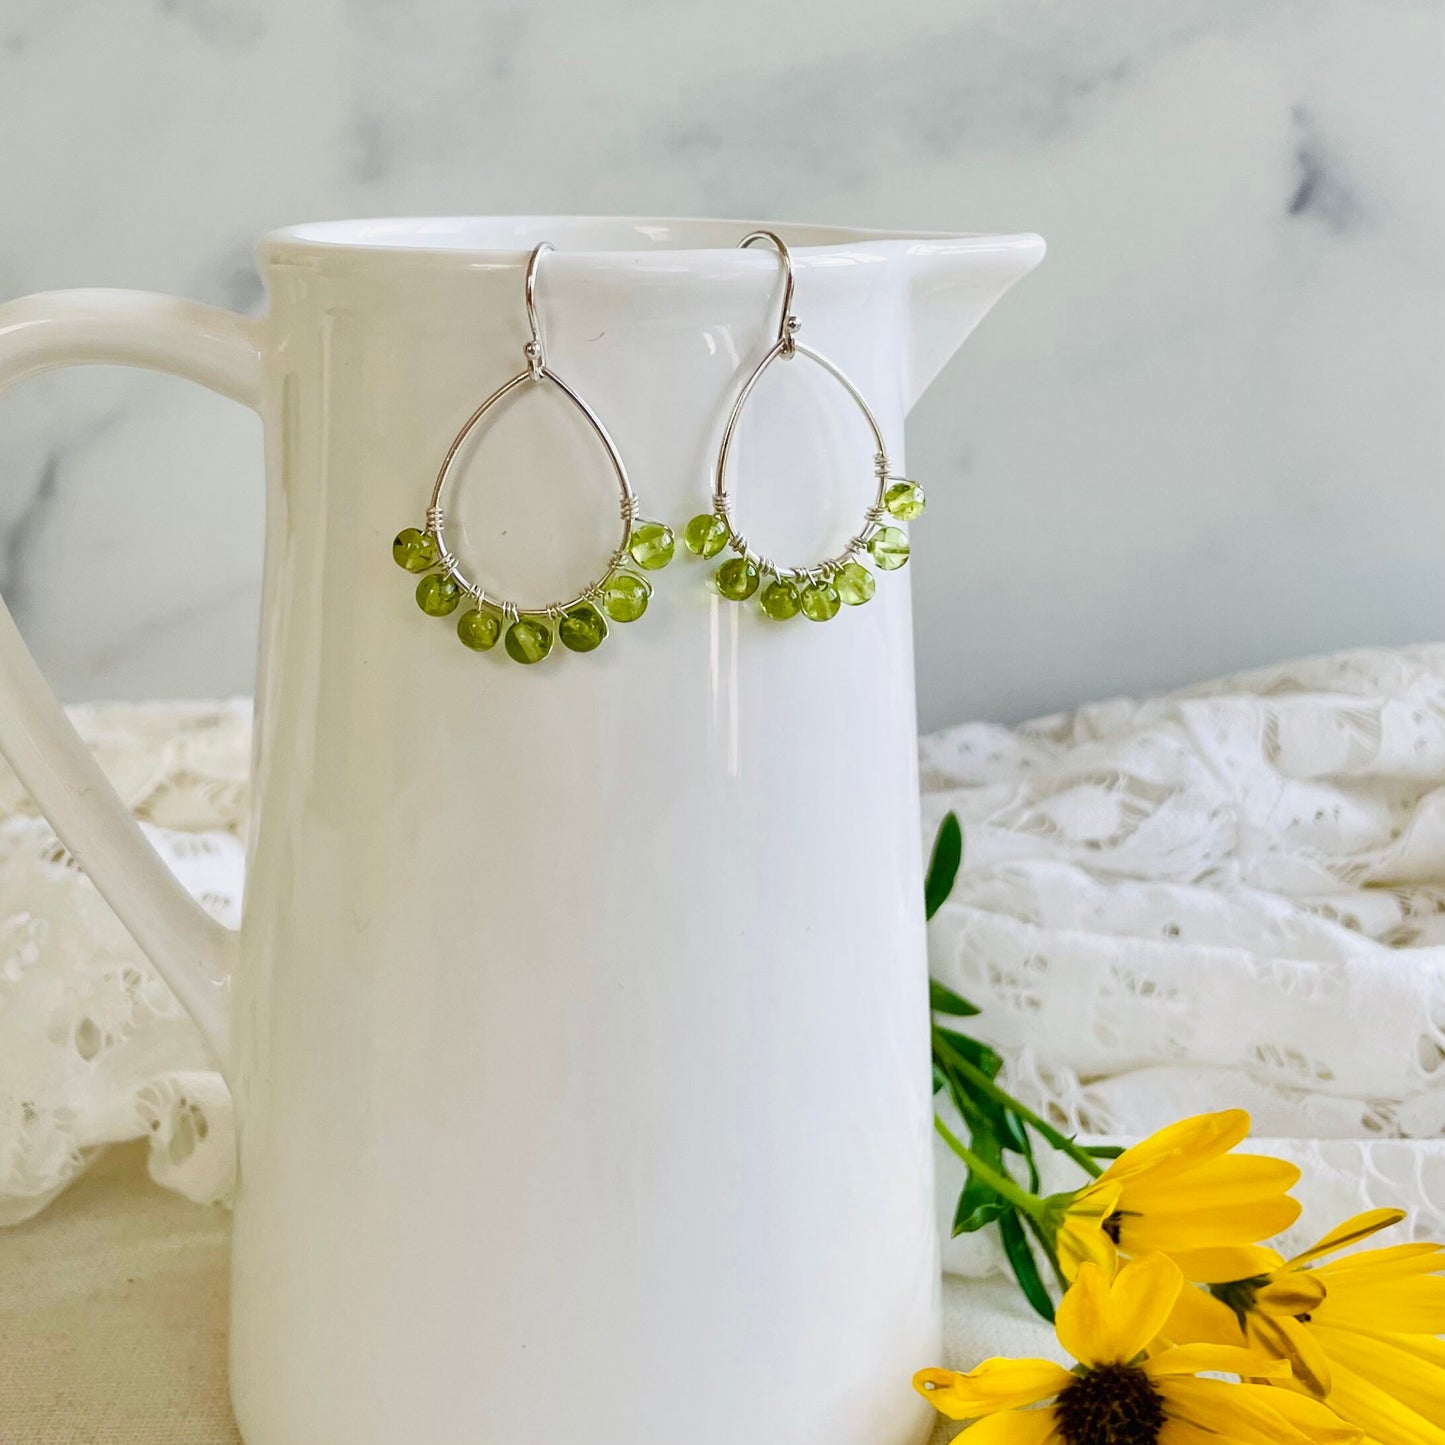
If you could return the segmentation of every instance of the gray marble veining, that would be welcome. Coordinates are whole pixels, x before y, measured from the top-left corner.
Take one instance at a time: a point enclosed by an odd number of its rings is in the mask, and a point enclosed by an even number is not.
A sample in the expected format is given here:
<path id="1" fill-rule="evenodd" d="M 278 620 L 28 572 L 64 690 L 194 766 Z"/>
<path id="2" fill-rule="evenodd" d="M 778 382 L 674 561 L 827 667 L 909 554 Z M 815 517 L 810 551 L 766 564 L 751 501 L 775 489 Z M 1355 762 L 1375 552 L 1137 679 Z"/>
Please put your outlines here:
<path id="1" fill-rule="evenodd" d="M 908 8 L 764 3 L 467 4 L 460 0 L 158 0 L 12 3 L 0 15 L 0 295 L 80 284 L 154 287 L 255 313 L 265 303 L 249 252 L 256 234 L 288 221 L 354 214 L 545 211 L 747 214 L 934 229 L 1037 229 L 1051 241 L 1050 260 L 987 322 L 914 415 L 909 469 L 930 483 L 931 515 L 917 531 L 914 570 L 923 722 L 1018 716 L 1121 690 L 1142 690 L 1304 651 L 1439 635 L 1445 563 L 1442 505 L 1442 0 L 1107 0 L 920 0 Z M 260 538 L 259 437 L 253 420 L 192 388 L 150 377 L 90 372 L 30 382 L 0 408 L 0 581 L 41 661 L 68 697 L 244 692 L 253 666 Z"/>

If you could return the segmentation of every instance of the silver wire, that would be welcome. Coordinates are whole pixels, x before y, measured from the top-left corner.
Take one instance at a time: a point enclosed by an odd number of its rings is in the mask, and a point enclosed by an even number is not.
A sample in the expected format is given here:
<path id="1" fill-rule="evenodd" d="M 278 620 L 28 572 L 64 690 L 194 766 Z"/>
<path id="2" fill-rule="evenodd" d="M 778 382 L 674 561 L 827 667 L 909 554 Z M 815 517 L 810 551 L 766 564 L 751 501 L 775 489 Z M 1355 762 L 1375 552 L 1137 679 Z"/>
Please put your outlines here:
<path id="1" fill-rule="evenodd" d="M 531 339 L 524 347 L 524 353 L 528 361 L 530 374 L 534 380 L 540 380 L 545 369 L 545 342 L 536 302 L 536 287 L 542 256 L 555 249 L 550 242 L 543 241 L 534 247 L 528 258 L 524 282 L 524 296 Z"/>
<path id="2" fill-rule="evenodd" d="M 833 361 L 795 339 L 801 323 L 793 312 L 794 270 L 790 249 L 775 232 L 760 230 L 751 233 L 738 243 L 741 249 L 763 239 L 776 248 L 784 269 L 785 285 L 777 338 L 737 392 L 725 424 L 714 471 L 713 509 L 729 528 L 729 546 L 765 574 L 804 582 L 814 581 L 820 575 L 838 570 L 863 552 L 888 515 L 884 499 L 890 470 L 881 426 L 858 387 Z M 834 557 L 807 567 L 782 567 L 770 557 L 753 548 L 734 520 L 732 499 L 727 488 L 727 467 L 739 420 L 749 398 L 765 371 L 775 361 L 801 355 L 817 364 L 843 387 L 864 417 L 875 441 L 874 470 L 877 484 L 875 495 L 865 514 L 863 525 Z"/>
<path id="3" fill-rule="evenodd" d="M 777 340 L 782 346 L 782 355 L 791 356 L 794 350 L 793 338 L 802 323 L 793 312 L 794 284 L 794 269 L 790 250 L 780 236 L 769 230 L 757 230 L 744 237 L 738 244 L 740 249 L 747 249 L 756 241 L 768 241 L 778 252 L 784 267 L 784 288 Z"/>
<path id="4" fill-rule="evenodd" d="M 427 529 L 436 539 L 440 565 L 480 605 L 488 605 L 513 622 L 523 613 L 543 614 L 555 619 L 568 610 L 601 594 L 611 573 L 630 559 L 629 549 L 639 514 L 638 502 L 616 443 L 593 408 L 566 382 L 547 366 L 544 335 L 537 304 L 537 280 L 542 256 L 555 248 L 544 240 L 528 255 L 524 283 L 524 297 L 530 336 L 523 349 L 528 368 L 509 379 L 482 402 L 465 421 L 448 448 L 436 477 L 426 513 Z M 566 602 L 552 602 L 540 607 L 527 607 L 491 593 L 465 575 L 446 544 L 443 499 L 457 455 L 471 432 L 491 409 L 527 381 L 551 383 L 580 411 L 605 451 L 616 476 L 620 495 L 621 541 L 608 560 L 607 571 Z"/>

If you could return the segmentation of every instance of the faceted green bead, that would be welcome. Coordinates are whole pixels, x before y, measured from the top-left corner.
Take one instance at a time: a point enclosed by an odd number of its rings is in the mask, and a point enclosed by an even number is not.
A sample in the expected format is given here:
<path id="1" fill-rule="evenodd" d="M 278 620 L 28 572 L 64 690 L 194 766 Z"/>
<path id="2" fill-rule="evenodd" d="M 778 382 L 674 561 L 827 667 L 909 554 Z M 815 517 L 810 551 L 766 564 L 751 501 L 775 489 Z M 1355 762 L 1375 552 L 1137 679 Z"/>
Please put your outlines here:
<path id="1" fill-rule="evenodd" d="M 716 571 L 715 580 L 718 592 L 728 600 L 742 601 L 752 596 L 759 586 L 760 577 L 757 568 L 747 558 L 737 557 L 724 562 Z"/>
<path id="2" fill-rule="evenodd" d="M 766 615 L 774 620 L 783 621 L 796 616 L 800 607 L 800 601 L 798 589 L 792 582 L 784 579 L 777 579 L 764 588 L 760 600 L 760 606 Z"/>
<path id="3" fill-rule="evenodd" d="M 448 615 L 458 607 L 463 593 L 455 580 L 445 573 L 432 573 L 421 578 L 416 589 L 417 604 L 423 612 L 430 616 L 440 617 Z"/>
<path id="4" fill-rule="evenodd" d="M 906 534 L 900 528 L 884 526 L 874 534 L 868 545 L 869 550 L 877 566 L 883 570 L 895 570 L 902 567 L 908 561 L 910 548 Z"/>
<path id="5" fill-rule="evenodd" d="M 689 521 L 684 530 L 683 536 L 684 544 L 690 552 L 705 559 L 710 559 L 718 554 L 727 544 L 729 537 L 728 527 L 722 518 L 712 513 L 697 515 Z"/>
<path id="6" fill-rule="evenodd" d="M 857 561 L 849 561 L 834 575 L 834 584 L 843 603 L 852 606 L 862 605 L 872 599 L 876 590 L 876 581 L 871 572 Z"/>
<path id="7" fill-rule="evenodd" d="M 570 650 L 581 653 L 589 652 L 600 646 L 608 634 L 607 624 L 601 613 L 589 602 L 583 602 L 568 610 L 558 622 L 557 631 L 558 638 Z"/>
<path id="8" fill-rule="evenodd" d="M 634 561 L 645 570 L 657 570 L 667 565 L 674 555 L 674 535 L 671 529 L 663 524 L 655 522 L 643 522 L 634 529 L 628 545 L 628 549 Z"/>
<path id="9" fill-rule="evenodd" d="M 884 496 L 884 503 L 890 515 L 901 521 L 912 521 L 922 515 L 925 509 L 926 499 L 922 487 L 913 481 L 901 480 L 888 487 Z"/>
<path id="10" fill-rule="evenodd" d="M 416 573 L 425 571 L 436 564 L 439 559 L 439 551 L 434 537 L 430 533 L 408 526 L 395 537 L 392 547 L 392 552 L 395 562 L 409 572 Z"/>
<path id="11" fill-rule="evenodd" d="M 800 601 L 802 613 L 810 620 L 817 622 L 824 622 L 836 616 L 840 606 L 840 593 L 831 583 L 823 582 L 810 584 L 802 590 Z"/>
<path id="12" fill-rule="evenodd" d="M 625 623 L 635 621 L 645 613 L 652 590 L 651 585 L 643 578 L 627 571 L 620 571 L 612 575 L 604 585 L 602 600 L 607 614 L 614 622 Z"/>
<path id="13" fill-rule="evenodd" d="M 460 615 L 457 624 L 457 634 L 462 643 L 474 651 L 487 651 L 495 645 L 500 635 L 500 621 L 496 615 L 478 608 L 473 608 Z"/>
<path id="14" fill-rule="evenodd" d="M 539 662 L 548 656 L 552 648 L 553 634 L 547 623 L 541 618 L 521 617 L 511 625 L 506 634 L 504 646 L 509 656 L 519 663 L 528 664 Z"/>

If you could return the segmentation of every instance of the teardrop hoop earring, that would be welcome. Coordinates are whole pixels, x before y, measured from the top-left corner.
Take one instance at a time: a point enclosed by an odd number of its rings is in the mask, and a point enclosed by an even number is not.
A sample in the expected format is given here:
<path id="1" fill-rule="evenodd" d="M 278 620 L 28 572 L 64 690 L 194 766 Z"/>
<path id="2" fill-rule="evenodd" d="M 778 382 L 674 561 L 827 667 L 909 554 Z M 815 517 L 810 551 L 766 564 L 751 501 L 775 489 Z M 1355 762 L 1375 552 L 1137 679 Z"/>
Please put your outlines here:
<path id="1" fill-rule="evenodd" d="M 536 304 L 536 282 L 542 256 L 554 248 L 544 241 L 531 251 L 525 272 L 524 294 L 530 337 L 523 348 L 527 366 L 486 398 L 465 421 L 447 448 L 433 485 L 423 527 L 405 527 L 391 544 L 394 561 L 408 572 L 423 574 L 416 586 L 416 603 L 427 616 L 448 617 L 467 599 L 471 603 L 455 624 L 460 642 L 474 651 L 489 651 L 504 633 L 504 650 L 514 660 L 525 665 L 541 661 L 553 651 L 554 637 L 573 652 L 591 652 L 608 637 L 608 621 L 628 623 L 644 615 L 653 588 L 639 572 L 660 569 L 674 556 L 674 533 L 662 523 L 640 520 L 639 505 L 617 446 L 596 412 L 547 363 L 543 333 Z M 581 413 L 608 457 L 620 491 L 621 539 L 600 577 L 568 600 L 532 607 L 496 596 L 468 577 L 447 545 L 444 502 L 456 458 L 466 440 L 492 408 L 527 383 L 551 384 Z"/>
<path id="2" fill-rule="evenodd" d="M 877 581 L 859 559 L 865 552 L 879 570 L 892 571 L 904 566 L 909 556 L 908 536 L 891 521 L 910 521 L 921 515 L 926 504 L 923 489 L 915 482 L 892 473 L 880 425 L 855 383 L 826 356 L 796 340 L 801 323 L 793 311 L 794 273 L 790 250 L 778 235 L 760 229 L 742 239 L 740 249 L 765 240 L 778 251 L 784 270 L 784 294 L 777 338 L 737 391 L 728 415 L 714 469 L 711 512 L 695 516 L 684 529 L 683 542 L 692 554 L 710 560 L 726 548 L 737 554 L 717 567 L 713 582 L 723 598 L 742 602 L 762 588 L 760 606 L 767 617 L 783 622 L 801 613 L 812 621 L 828 621 L 838 613 L 840 604 L 861 605 L 873 598 Z M 844 388 L 866 420 L 876 446 L 873 467 L 878 486 L 862 525 L 838 554 L 810 566 L 783 566 L 753 548 L 737 523 L 727 481 L 729 456 L 741 414 L 761 377 L 774 362 L 800 356 L 812 361 Z"/>

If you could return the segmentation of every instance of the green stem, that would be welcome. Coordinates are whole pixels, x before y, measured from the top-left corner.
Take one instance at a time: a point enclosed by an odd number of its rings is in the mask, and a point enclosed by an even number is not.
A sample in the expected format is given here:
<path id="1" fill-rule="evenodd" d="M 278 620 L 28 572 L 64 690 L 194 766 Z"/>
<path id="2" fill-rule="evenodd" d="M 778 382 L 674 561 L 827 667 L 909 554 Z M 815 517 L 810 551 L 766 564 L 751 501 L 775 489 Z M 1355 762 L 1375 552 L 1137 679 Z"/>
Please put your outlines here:
<path id="1" fill-rule="evenodd" d="M 950 1045 L 935 1026 L 933 1030 L 933 1048 L 947 1059 L 949 1066 L 979 1092 L 1012 1111 L 1056 1149 L 1064 1153 L 1088 1173 L 1091 1178 L 1097 1178 L 1104 1172 L 1096 1160 L 1074 1141 L 1063 1134 L 996 1084 L 990 1077 Z"/>
<path id="2" fill-rule="evenodd" d="M 1070 1284 L 1063 1271 L 1053 1245 L 1037 1218 L 1029 1217 L 1025 1221 L 1028 1228 L 1032 1232 L 1051 1267 L 1061 1290 L 1067 1292 Z"/>
<path id="3" fill-rule="evenodd" d="M 1038 1218 L 1044 1203 L 1040 1197 L 1025 1191 L 1007 1175 L 988 1164 L 958 1139 L 943 1121 L 935 1115 L 934 1120 L 935 1128 L 948 1146 L 968 1168 L 976 1176 L 1028 1218 Z"/>

